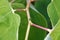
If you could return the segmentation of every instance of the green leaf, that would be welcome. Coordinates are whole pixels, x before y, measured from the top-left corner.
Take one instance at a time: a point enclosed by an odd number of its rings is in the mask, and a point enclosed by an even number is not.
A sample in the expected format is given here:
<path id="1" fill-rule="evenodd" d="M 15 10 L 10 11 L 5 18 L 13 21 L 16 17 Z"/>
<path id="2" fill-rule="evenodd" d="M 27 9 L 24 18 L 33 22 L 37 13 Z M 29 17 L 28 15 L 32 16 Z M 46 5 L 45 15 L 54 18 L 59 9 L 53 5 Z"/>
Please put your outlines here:
<path id="1" fill-rule="evenodd" d="M 16 2 L 12 4 L 13 9 L 24 9 L 25 8 L 24 4 L 20 3 L 16 3 Z"/>
<path id="2" fill-rule="evenodd" d="M 60 10 L 59 6 L 60 8 L 59 1 L 60 0 L 53 0 L 48 7 L 49 17 L 50 15 L 51 20 L 53 25 L 55 25 L 54 28 L 53 28 L 51 33 L 49 33 L 50 35 L 51 40 L 60 40 L 60 30 L 59 32 L 60 28 L 60 11 L 58 10 Z"/>
<path id="3" fill-rule="evenodd" d="M 15 13 L 19 15 L 20 15 L 21 18 L 21 22 L 19 27 L 19 31 L 18 36 L 19 34 L 18 39 L 19 40 L 25 40 L 26 33 L 28 25 L 28 21 L 26 12 L 24 11 L 19 11 L 21 12 L 16 11 Z M 26 7 L 22 4 L 20 3 L 13 3 L 12 6 L 15 10 L 17 8 L 21 8 L 21 9 Z"/>
<path id="4" fill-rule="evenodd" d="M 44 16 L 40 13 L 32 9 L 30 9 L 31 21 L 36 24 L 44 27 L 47 27 L 47 22 Z M 31 26 L 31 27 L 28 40 L 44 40 L 45 35 L 46 37 L 47 32 L 41 29 Z"/>
<path id="5" fill-rule="evenodd" d="M 60 40 L 60 18 L 59 20 L 55 27 L 50 35 L 52 40 Z"/>
<path id="6" fill-rule="evenodd" d="M 24 4 L 25 3 L 26 5 L 26 0 L 15 0 L 15 2 L 19 3 L 23 3 Z"/>
<path id="7" fill-rule="evenodd" d="M 14 0 L 14 2 L 19 3 L 26 3 L 26 0 Z M 13 0 L 8 0 L 10 2 Z"/>
<path id="8" fill-rule="evenodd" d="M 35 8 L 40 12 L 47 18 L 48 17 L 47 12 L 47 6 L 50 2 L 50 0 L 37 0 L 35 3 Z"/>
<path id="9" fill-rule="evenodd" d="M 60 1 L 60 0 L 53 0 L 53 3 L 56 9 L 56 11 L 59 13 L 57 13 L 59 16 L 60 18 L 60 3 L 59 5 Z"/>
<path id="10" fill-rule="evenodd" d="M 8 1 L 6 0 L 0 0 L 0 40 L 16 40 L 17 38 L 17 34 L 16 34 L 20 24 L 20 16 L 16 14 L 12 13 L 11 7 Z"/>
<path id="11" fill-rule="evenodd" d="M 48 6 L 47 10 L 48 12 L 48 14 L 49 16 L 53 27 L 56 25 L 59 19 L 58 13 L 52 1 Z"/>
<path id="12" fill-rule="evenodd" d="M 47 12 L 47 8 L 48 4 L 52 1 L 50 0 L 37 0 L 34 5 L 37 10 L 43 15 L 44 15 L 44 16 L 46 19 L 48 24 L 48 28 L 51 28 L 51 22 Z"/>
<path id="13" fill-rule="evenodd" d="M 19 37 L 18 35 L 18 40 L 25 40 L 26 33 L 28 25 L 28 21 L 27 17 L 26 12 L 23 11 L 19 12 L 15 12 L 21 16 L 21 21 L 19 29 L 19 34 L 18 32 Z"/>
<path id="14" fill-rule="evenodd" d="M 14 0 L 15 1 L 11 4 L 16 3 L 20 3 L 26 5 L 26 0 Z M 8 0 L 9 2 L 14 1 L 12 0 Z"/>

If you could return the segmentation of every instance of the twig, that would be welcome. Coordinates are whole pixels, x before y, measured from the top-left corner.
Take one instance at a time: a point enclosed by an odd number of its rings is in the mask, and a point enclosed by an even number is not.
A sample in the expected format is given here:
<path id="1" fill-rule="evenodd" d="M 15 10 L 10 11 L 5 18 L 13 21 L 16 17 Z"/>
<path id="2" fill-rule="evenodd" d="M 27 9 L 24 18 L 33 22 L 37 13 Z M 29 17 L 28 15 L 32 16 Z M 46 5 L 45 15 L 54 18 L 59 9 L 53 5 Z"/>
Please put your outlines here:
<path id="1" fill-rule="evenodd" d="M 35 24 L 33 23 L 31 23 L 32 26 L 42 29 L 46 31 L 51 32 L 51 29 L 46 28 Z"/>
<path id="2" fill-rule="evenodd" d="M 16 9 L 16 11 L 26 11 L 26 9 Z"/>

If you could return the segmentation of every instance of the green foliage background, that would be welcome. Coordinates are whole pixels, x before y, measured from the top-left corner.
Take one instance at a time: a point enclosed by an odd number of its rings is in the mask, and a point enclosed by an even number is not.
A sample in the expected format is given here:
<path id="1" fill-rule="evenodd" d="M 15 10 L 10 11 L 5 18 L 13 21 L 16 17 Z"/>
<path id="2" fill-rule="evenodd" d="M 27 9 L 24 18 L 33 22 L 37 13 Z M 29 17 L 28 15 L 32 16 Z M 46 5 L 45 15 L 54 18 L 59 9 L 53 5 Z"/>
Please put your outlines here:
<path id="1" fill-rule="evenodd" d="M 28 40 L 44 40 L 48 39 L 49 40 L 50 37 L 50 40 L 60 40 L 59 36 L 60 38 L 60 3 L 59 5 L 60 1 L 60 0 L 52 0 L 54 1 L 50 0 L 37 0 L 33 2 L 32 3 L 29 9 L 30 14 L 31 18 L 30 20 L 35 24 L 48 28 L 51 28 L 52 29 L 51 33 L 48 33 L 48 32 L 38 28 L 31 26 L 28 38 Z M 21 40 L 25 40 L 26 33 L 28 25 L 28 21 L 26 12 L 24 11 L 15 11 L 13 14 L 13 8 L 14 10 L 17 9 L 24 9 L 26 6 L 26 0 L 15 0 L 11 5 L 10 1 L 11 3 L 11 0 L 0 0 L 0 40 L 18 40 L 16 39 Z M 49 35 L 47 38 L 46 35 L 49 34 Z M 18 34 L 18 35 L 18 39 L 16 35 Z M 17 32 L 18 29 L 18 33 Z"/>

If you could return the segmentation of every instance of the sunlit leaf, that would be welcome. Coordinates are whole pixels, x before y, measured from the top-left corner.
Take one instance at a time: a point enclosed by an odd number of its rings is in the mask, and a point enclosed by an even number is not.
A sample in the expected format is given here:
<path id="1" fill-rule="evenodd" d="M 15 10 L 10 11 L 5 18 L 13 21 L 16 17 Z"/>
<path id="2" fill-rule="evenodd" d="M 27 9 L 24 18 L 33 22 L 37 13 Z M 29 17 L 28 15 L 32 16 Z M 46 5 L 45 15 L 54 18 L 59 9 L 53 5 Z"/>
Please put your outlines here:
<path id="1" fill-rule="evenodd" d="M 60 40 L 60 19 L 57 24 L 56 24 L 54 29 L 53 30 L 51 34 L 51 39 L 54 40 Z"/>
<path id="2" fill-rule="evenodd" d="M 48 12 L 48 14 L 50 18 L 53 28 L 54 27 L 58 21 L 59 18 L 58 13 L 52 1 L 48 6 L 47 10 Z"/>
<path id="3" fill-rule="evenodd" d="M 17 33 L 20 23 L 20 16 L 12 12 L 11 7 L 8 1 L 6 0 L 0 0 L 0 40 L 17 40 L 17 35 L 18 37 Z"/>

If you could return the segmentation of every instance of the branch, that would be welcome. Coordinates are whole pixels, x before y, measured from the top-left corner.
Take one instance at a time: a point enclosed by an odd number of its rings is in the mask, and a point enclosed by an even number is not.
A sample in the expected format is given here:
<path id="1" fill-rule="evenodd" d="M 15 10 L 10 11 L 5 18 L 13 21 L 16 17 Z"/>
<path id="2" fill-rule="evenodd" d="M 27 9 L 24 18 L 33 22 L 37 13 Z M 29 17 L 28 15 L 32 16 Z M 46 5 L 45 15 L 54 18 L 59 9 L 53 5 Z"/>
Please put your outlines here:
<path id="1" fill-rule="evenodd" d="M 30 22 L 31 24 L 30 17 L 29 9 L 31 2 L 31 0 L 28 0 L 26 8 L 26 11 L 28 19 L 28 25 L 26 33 L 25 40 L 29 40 L 28 39 L 30 28 L 30 24 L 31 26 Z"/>

